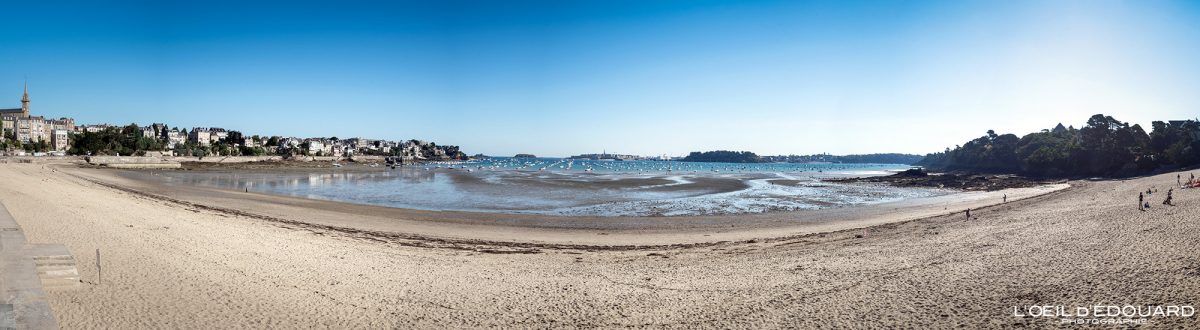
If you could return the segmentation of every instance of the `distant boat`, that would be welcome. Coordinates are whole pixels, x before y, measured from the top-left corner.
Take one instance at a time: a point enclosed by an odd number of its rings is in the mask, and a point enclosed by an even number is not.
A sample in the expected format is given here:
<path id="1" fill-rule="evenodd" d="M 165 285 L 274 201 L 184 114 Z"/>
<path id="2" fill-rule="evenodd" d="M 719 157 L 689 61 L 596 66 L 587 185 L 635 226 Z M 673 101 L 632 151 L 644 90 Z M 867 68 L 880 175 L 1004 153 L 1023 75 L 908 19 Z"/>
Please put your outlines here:
<path id="1" fill-rule="evenodd" d="M 343 166 L 342 164 L 337 163 L 333 163 L 331 164 L 335 167 L 339 167 L 339 168 Z"/>

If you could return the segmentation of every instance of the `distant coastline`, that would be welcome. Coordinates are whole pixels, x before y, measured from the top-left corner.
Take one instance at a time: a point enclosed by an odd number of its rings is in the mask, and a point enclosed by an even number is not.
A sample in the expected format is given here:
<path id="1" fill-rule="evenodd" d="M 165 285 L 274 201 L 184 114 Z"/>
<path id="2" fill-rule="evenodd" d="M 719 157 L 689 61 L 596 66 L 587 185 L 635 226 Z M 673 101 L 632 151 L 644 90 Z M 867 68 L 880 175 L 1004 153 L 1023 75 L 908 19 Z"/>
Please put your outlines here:
<path id="1" fill-rule="evenodd" d="M 842 155 L 819 154 L 809 155 L 792 155 L 760 156 L 750 151 L 734 151 L 719 150 L 715 151 L 694 152 L 678 160 L 688 162 L 718 162 L 741 163 L 760 163 L 767 162 L 790 163 L 836 163 L 859 164 L 903 164 L 908 165 L 915 164 L 923 160 L 925 156 L 911 154 L 891 153 L 858 154 Z"/>
<path id="2" fill-rule="evenodd" d="M 687 156 L 679 160 L 685 162 L 714 162 L 737 163 L 759 163 L 764 162 L 764 159 L 752 152 L 746 151 L 739 151 L 741 152 L 722 150 L 716 150 L 718 151 L 692 152 Z"/>

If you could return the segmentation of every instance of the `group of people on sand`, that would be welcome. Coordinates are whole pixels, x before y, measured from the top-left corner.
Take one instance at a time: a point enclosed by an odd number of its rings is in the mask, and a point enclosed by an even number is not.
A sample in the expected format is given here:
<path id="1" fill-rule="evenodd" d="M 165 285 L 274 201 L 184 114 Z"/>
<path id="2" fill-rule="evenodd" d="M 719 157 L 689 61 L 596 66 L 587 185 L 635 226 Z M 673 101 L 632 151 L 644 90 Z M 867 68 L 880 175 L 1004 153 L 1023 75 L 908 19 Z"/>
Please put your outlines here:
<path id="1" fill-rule="evenodd" d="M 1189 179 L 1186 183 L 1182 182 L 1181 174 L 1177 174 L 1177 184 L 1183 189 L 1196 188 L 1200 188 L 1200 180 L 1196 180 L 1194 174 L 1190 173 L 1189 175 Z"/>
<path id="2" fill-rule="evenodd" d="M 1200 181 L 1196 181 L 1194 174 L 1189 173 L 1190 178 L 1186 183 L 1182 182 L 1182 174 L 1177 174 L 1177 183 L 1181 189 L 1200 188 Z M 1147 195 L 1151 195 L 1157 191 L 1156 187 L 1152 187 L 1143 193 L 1139 191 L 1138 204 L 1139 210 L 1144 211 L 1150 208 L 1150 203 L 1145 200 Z M 1162 205 L 1175 206 L 1173 199 L 1173 195 L 1174 187 L 1169 188 L 1165 199 L 1163 200 Z"/>

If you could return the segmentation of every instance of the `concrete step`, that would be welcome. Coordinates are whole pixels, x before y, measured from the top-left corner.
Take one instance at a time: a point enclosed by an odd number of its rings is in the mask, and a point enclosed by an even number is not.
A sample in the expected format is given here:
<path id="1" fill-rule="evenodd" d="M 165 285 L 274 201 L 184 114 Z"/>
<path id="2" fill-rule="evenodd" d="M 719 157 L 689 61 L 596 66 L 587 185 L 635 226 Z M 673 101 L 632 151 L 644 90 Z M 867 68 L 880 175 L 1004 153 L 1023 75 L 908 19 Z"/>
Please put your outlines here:
<path id="1" fill-rule="evenodd" d="M 59 278 L 55 279 L 43 279 L 42 284 L 44 289 L 58 289 L 63 290 L 76 289 L 81 287 L 81 283 L 79 278 Z"/>
<path id="2" fill-rule="evenodd" d="M 73 271 L 78 268 L 73 264 L 53 264 L 49 265 L 41 264 L 35 264 L 35 265 L 39 271 L 67 270 L 71 270 Z"/>
<path id="3" fill-rule="evenodd" d="M 46 270 L 38 269 L 38 275 L 44 280 L 50 278 L 64 278 L 69 277 L 78 278 L 79 276 L 77 270 L 72 268 L 73 269 Z"/>
<path id="4" fill-rule="evenodd" d="M 80 285 L 80 277 L 75 260 L 66 247 L 59 244 L 30 244 L 25 247 L 24 251 L 32 260 L 37 273 L 45 288 L 74 288 Z"/>

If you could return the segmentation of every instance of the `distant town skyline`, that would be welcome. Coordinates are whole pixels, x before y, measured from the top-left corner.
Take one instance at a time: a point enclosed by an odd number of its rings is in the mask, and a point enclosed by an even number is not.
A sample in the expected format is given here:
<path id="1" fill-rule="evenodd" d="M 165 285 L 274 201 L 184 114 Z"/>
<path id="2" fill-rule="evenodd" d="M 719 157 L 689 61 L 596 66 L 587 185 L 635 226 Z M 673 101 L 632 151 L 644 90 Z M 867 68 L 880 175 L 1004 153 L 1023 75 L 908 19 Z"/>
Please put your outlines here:
<path id="1" fill-rule="evenodd" d="M 988 131 L 1023 134 L 1063 124 L 1080 127 L 1091 114 L 1102 113 L 1148 128 L 1151 120 L 1195 118 L 1200 112 L 1200 56 L 1200 4 L 1182 1 L 1035 1 L 807 2 L 743 1 L 453 2 L 290 2 L 198 2 L 14 3 L 5 10 L 16 14 L 1 22 L 0 108 L 19 107 L 26 77 L 34 112 L 49 117 L 70 117 L 80 124 L 164 123 L 182 128 L 219 127 L 259 135 L 430 140 L 458 146 L 468 154 L 562 156 L 601 152 L 676 156 L 702 150 L 747 150 L 763 155 L 799 154 L 924 153 L 939 151 Z"/>

